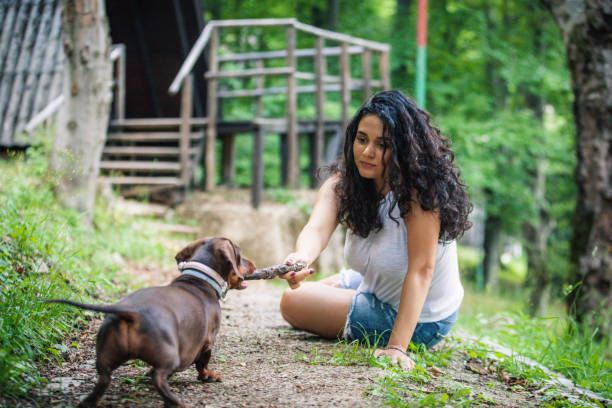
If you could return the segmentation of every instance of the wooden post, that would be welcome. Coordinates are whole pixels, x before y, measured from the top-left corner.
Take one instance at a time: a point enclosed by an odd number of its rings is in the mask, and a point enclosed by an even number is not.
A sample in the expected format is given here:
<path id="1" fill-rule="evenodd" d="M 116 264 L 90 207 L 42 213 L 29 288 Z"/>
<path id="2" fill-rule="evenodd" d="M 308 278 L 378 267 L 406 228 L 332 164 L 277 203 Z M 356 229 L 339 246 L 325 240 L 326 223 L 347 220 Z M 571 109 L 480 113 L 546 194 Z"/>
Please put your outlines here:
<path id="1" fill-rule="evenodd" d="M 125 119 L 125 106 L 126 84 L 126 51 L 125 45 L 121 44 L 121 52 L 120 56 L 118 60 L 117 68 L 117 80 L 118 84 L 117 93 L 117 119 L 121 120 Z"/>
<path id="2" fill-rule="evenodd" d="M 216 165 L 215 160 L 215 148 L 217 133 L 216 125 L 217 117 L 217 79 L 212 77 L 208 79 L 207 94 L 207 111 L 208 123 L 206 131 L 206 145 L 205 168 L 205 189 L 210 192 L 215 186 Z M 218 45 L 218 28 L 213 28 L 210 39 L 209 46 L 209 73 L 216 73 L 218 70 L 218 57 L 217 53 Z"/>
<path id="3" fill-rule="evenodd" d="M 348 117 L 348 111 L 351 99 L 350 86 L 350 63 L 348 49 L 348 44 L 342 41 L 341 46 L 340 64 L 341 74 L 341 93 L 342 115 L 341 119 L 342 123 L 342 133 L 344 134 L 348 125 L 349 118 Z"/>
<path id="4" fill-rule="evenodd" d="M 263 164 L 264 142 L 264 133 L 262 125 L 258 125 L 255 131 L 255 135 L 252 159 L 252 206 L 257 209 L 263 200 Z M 258 95 L 256 98 L 256 118 L 261 118 L 263 113 L 262 100 L 262 96 Z M 256 85 L 256 89 L 260 91 L 263 89 L 263 76 L 260 75 L 255 77 Z M 263 69 L 263 60 L 260 59 L 256 61 L 256 69 Z"/>
<path id="5" fill-rule="evenodd" d="M 261 203 L 263 196 L 263 164 L 264 142 L 264 133 L 261 124 L 255 132 L 252 162 L 252 206 L 257 209 Z"/>
<path id="6" fill-rule="evenodd" d="M 313 143 L 311 144 L 312 148 L 311 177 L 311 186 L 315 188 L 318 184 L 314 173 L 322 164 L 325 134 L 324 123 L 325 118 L 324 113 L 325 96 L 324 83 L 324 77 L 326 74 L 326 59 L 323 54 L 324 40 L 322 37 L 318 36 L 316 40 L 315 65 L 316 83 L 316 130 Z"/>
<path id="7" fill-rule="evenodd" d="M 111 59 L 113 62 L 113 88 L 114 114 L 116 120 L 121 121 L 125 118 L 125 74 L 126 70 L 125 61 L 125 44 L 117 44 L 112 47 L 111 55 Z"/>
<path id="8" fill-rule="evenodd" d="M 388 90 L 391 89 L 390 79 L 389 72 L 389 52 L 384 51 L 380 53 L 379 67 L 380 75 L 384 90 Z"/>
<path id="9" fill-rule="evenodd" d="M 288 157 L 288 152 L 287 133 L 280 133 L 279 138 L 280 136 L 280 159 L 281 181 L 281 186 L 288 186 L 288 181 L 287 177 L 289 172 Z"/>
<path id="10" fill-rule="evenodd" d="M 263 110 L 262 103 L 262 94 L 256 96 L 255 100 L 256 104 L 256 118 L 261 118 Z M 255 77 L 256 88 L 259 92 L 263 91 L 263 76 L 260 75 Z M 263 70 L 264 66 L 262 58 L 256 61 L 256 68 L 259 70 Z"/>
<path id="11" fill-rule="evenodd" d="M 233 186 L 235 178 L 235 141 L 236 135 L 232 133 L 233 134 L 227 134 L 223 137 L 222 156 L 222 183 L 228 186 Z"/>
<path id="12" fill-rule="evenodd" d="M 193 78 L 191 74 L 184 79 L 181 95 L 181 111 L 180 134 L 180 150 L 181 180 L 186 190 L 188 189 L 190 182 L 190 159 L 189 155 L 190 145 L 190 137 L 191 129 L 190 122 L 192 114 L 192 84 Z"/>
<path id="13" fill-rule="evenodd" d="M 299 151 L 297 129 L 297 103 L 296 82 L 295 73 L 290 73 L 287 79 L 287 114 L 288 172 L 287 176 L 289 188 L 297 188 L 299 185 Z M 296 29 L 293 25 L 287 27 L 287 66 L 295 70 L 297 65 L 295 53 L 296 41 Z"/>
<path id="14" fill-rule="evenodd" d="M 371 95 L 372 90 L 371 89 L 371 52 L 369 49 L 365 49 L 362 54 L 363 79 L 364 101 L 368 99 Z"/>

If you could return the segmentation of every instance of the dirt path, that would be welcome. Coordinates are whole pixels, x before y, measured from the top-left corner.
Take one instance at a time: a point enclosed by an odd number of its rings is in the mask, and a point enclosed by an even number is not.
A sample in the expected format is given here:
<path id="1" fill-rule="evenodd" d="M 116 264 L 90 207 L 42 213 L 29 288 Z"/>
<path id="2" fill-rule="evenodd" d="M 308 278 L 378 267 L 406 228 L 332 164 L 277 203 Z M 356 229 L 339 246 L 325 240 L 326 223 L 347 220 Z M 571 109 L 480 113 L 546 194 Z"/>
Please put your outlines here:
<path id="1" fill-rule="evenodd" d="M 281 290 L 269 285 L 254 283 L 247 291 L 231 291 L 223 304 L 223 323 L 214 348 L 210 368 L 222 375 L 223 382 L 202 384 L 197 380 L 195 369 L 189 369 L 174 375 L 169 383 L 180 398 L 190 407 L 317 407 L 327 406 L 350 407 L 377 405 L 375 400 L 362 398 L 363 388 L 377 379 L 378 370 L 368 367 L 311 366 L 295 360 L 296 352 L 308 353 L 313 346 L 323 349 L 333 348 L 334 343 L 306 333 L 293 330 L 283 321 L 278 308 Z M 42 406 L 76 405 L 79 398 L 91 391 L 94 381 L 95 333 L 101 319 L 96 318 L 89 330 L 63 342 L 70 350 L 64 355 L 68 360 L 58 366 L 46 366 L 42 375 L 51 381 L 42 398 Z M 112 383 L 101 403 L 101 407 L 163 407 L 161 399 L 148 378 L 144 377 L 148 367 L 135 362 L 114 371 Z"/>
<path id="2" fill-rule="evenodd" d="M 279 301 L 282 289 L 263 282 L 253 282 L 246 291 L 230 291 L 223 305 L 223 324 L 214 348 L 210 368 L 222 376 L 223 382 L 200 384 L 193 368 L 174 375 L 169 382 L 174 392 L 190 407 L 371 407 L 383 406 L 385 401 L 379 393 L 365 391 L 369 385 L 371 389 L 385 373 L 382 369 L 364 365 L 341 366 L 324 363 L 311 365 L 301 359 L 299 355 L 311 355 L 313 347 L 324 357 L 329 357 L 337 347 L 336 342 L 328 341 L 302 331 L 293 330 L 282 318 L 279 311 Z M 49 364 L 41 368 L 41 375 L 49 380 L 47 387 L 34 395 L 32 400 L 17 401 L 15 405 L 52 407 L 75 406 L 92 388 L 95 381 L 95 334 L 101 320 L 101 316 L 94 315 L 92 323 L 86 331 L 76 333 L 64 341 L 64 361 L 58 365 Z M 481 395 L 470 406 L 530 407 L 541 404 L 541 395 L 534 391 L 498 381 L 495 374 L 472 362 L 464 352 L 453 352 L 449 366 L 436 374 L 433 381 L 423 386 L 405 384 L 404 397 L 413 390 L 425 395 L 444 389 L 468 388 L 473 395 Z M 163 407 L 162 400 L 145 374 L 149 367 L 135 361 L 116 370 L 113 375 L 113 380 L 101 403 L 100 407 Z M 152 284 L 163 284 L 173 275 L 173 271 L 156 272 L 140 270 L 140 276 Z"/>

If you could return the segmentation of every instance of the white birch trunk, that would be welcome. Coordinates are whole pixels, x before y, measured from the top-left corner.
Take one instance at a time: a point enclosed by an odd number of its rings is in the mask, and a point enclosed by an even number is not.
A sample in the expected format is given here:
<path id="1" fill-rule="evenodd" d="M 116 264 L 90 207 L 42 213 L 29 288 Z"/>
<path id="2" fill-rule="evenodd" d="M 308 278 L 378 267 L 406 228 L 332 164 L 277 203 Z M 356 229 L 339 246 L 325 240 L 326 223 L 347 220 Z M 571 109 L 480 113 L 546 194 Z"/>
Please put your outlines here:
<path id="1" fill-rule="evenodd" d="M 96 182 L 99 172 L 100 159 L 106 136 L 111 98 L 112 78 L 112 66 L 110 58 L 110 40 L 104 0 L 62 0 L 62 30 L 65 60 L 63 87 L 64 103 L 58 115 L 55 139 L 50 161 L 50 170 L 59 176 L 55 194 L 65 204 L 86 213 L 89 221 L 92 217 L 96 191 Z"/>

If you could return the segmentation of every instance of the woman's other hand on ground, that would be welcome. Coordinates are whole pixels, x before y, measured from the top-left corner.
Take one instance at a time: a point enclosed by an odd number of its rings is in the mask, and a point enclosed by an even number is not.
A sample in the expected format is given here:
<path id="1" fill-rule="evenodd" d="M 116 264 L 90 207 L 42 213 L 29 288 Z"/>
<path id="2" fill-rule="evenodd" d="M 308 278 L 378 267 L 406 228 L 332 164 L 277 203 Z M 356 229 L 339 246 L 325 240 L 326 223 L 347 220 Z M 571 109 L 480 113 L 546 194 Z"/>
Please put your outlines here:
<path id="1" fill-rule="evenodd" d="M 283 275 L 280 275 L 279 278 L 287 280 L 288 283 L 291 289 L 296 289 L 300 286 L 300 282 L 306 278 L 314 273 L 314 269 L 313 269 L 307 267 L 299 271 L 289 272 Z M 295 252 L 288 255 L 285 260 L 283 264 L 289 265 L 293 265 L 299 263 L 303 263 L 304 265 L 308 265 L 306 258 L 306 256 L 298 252 Z"/>
<path id="2" fill-rule="evenodd" d="M 405 370 L 410 370 L 414 369 L 415 364 L 411 358 L 409 358 L 407 354 L 397 349 L 393 348 L 387 348 L 385 349 L 377 349 L 374 354 L 374 357 L 386 356 L 390 357 L 392 363 L 398 365 Z"/>

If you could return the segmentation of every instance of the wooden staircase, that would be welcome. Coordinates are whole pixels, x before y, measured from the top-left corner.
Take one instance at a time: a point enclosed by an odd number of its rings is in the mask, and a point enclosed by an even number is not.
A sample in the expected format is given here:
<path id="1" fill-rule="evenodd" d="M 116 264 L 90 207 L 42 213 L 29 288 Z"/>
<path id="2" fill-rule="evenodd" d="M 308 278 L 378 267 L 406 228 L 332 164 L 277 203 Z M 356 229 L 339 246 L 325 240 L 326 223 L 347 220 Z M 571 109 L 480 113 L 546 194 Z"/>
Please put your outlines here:
<path id="1" fill-rule="evenodd" d="M 165 118 L 163 119 L 132 119 L 114 120 L 110 122 L 106 143 L 100 165 L 100 178 L 102 182 L 120 186 L 124 194 L 128 186 L 145 186 L 151 189 L 160 189 L 182 187 L 186 187 L 193 177 L 193 170 L 200 157 L 201 145 L 203 141 L 206 119 L 198 118 L 191 118 L 187 150 L 187 169 L 183 169 L 181 157 L 181 118 Z"/>

